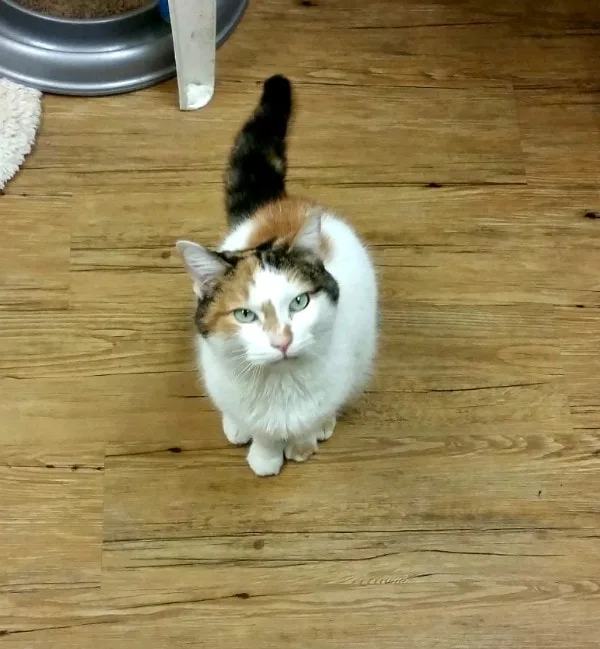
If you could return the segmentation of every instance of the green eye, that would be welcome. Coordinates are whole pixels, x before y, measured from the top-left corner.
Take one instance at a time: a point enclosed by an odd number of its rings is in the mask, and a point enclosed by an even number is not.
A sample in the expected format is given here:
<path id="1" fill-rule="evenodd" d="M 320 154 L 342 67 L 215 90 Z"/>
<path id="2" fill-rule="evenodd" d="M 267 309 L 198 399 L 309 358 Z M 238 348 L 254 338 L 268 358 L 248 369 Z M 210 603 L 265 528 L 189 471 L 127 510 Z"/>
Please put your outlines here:
<path id="1" fill-rule="evenodd" d="M 291 302 L 289 308 L 291 312 L 299 312 L 305 309 L 308 305 L 310 301 L 309 293 L 303 293 L 294 298 Z"/>
<path id="2" fill-rule="evenodd" d="M 251 323 L 257 320 L 257 315 L 252 311 L 248 309 L 241 308 L 233 311 L 233 314 L 237 321 L 243 324 Z"/>

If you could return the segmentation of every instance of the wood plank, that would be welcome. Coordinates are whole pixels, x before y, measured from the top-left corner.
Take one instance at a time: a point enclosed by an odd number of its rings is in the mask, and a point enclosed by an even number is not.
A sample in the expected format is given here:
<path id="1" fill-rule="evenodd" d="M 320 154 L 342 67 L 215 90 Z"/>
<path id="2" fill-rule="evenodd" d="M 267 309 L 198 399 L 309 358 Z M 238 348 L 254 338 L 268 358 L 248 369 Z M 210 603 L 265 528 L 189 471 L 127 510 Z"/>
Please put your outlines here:
<path id="1" fill-rule="evenodd" d="M 401 390 L 453 390 L 549 382 L 562 375 L 559 348 L 554 339 L 555 332 L 551 307 L 508 307 L 448 306 L 404 303 L 397 310 L 385 312 L 382 317 L 382 342 L 373 389 L 378 391 Z"/>
<path id="2" fill-rule="evenodd" d="M 571 89 L 567 91 L 561 90 L 519 91 L 517 95 L 519 116 L 528 182 L 537 185 L 590 185 L 597 189 L 600 185 L 600 171 L 596 162 L 600 138 L 599 102 L 597 93 L 576 92 Z"/>
<path id="3" fill-rule="evenodd" d="M 99 583 L 101 570 L 101 552 L 103 477 L 103 445 L 85 445 L 75 443 L 60 447 L 40 444 L 18 446 L 3 436 L 0 445 L 0 516 L 2 520 L 0 535 L 0 563 L 3 567 L 0 578 L 0 593 L 6 593 L 69 586 L 88 586 Z"/>
<path id="4" fill-rule="evenodd" d="M 69 444 L 73 439 L 84 443 L 103 442 L 107 440 L 125 442 L 132 439 L 144 441 L 174 437 L 173 445 L 178 443 L 182 431 L 200 435 L 207 426 L 217 427 L 218 419 L 207 399 L 201 398 L 194 371 L 180 373 L 134 374 L 65 377 L 50 379 L 0 379 L 0 392 L 3 396 L 3 417 L 0 438 L 2 444 Z"/>
<path id="5" fill-rule="evenodd" d="M 234 593 L 243 588 L 243 580 L 252 585 L 252 596 L 266 595 L 272 586 L 268 581 L 253 579 L 245 573 L 273 569 L 286 569 L 288 576 L 279 583 L 291 592 L 302 587 L 298 582 L 319 580 L 322 586 L 327 584 L 366 585 L 376 580 L 371 570 L 378 572 L 383 585 L 385 576 L 398 583 L 410 581 L 410 576 L 434 570 L 438 582 L 450 576 L 460 562 L 470 562 L 460 568 L 466 579 L 476 579 L 483 575 L 491 579 L 535 579 L 549 572 L 549 558 L 564 557 L 573 562 L 572 552 L 565 552 L 565 547 L 570 546 L 576 554 L 588 548 L 591 556 L 598 556 L 600 548 L 592 547 L 593 537 L 582 530 L 480 531 L 475 532 L 462 530 L 422 532 L 407 530 L 353 533 L 328 532 L 312 534 L 294 532 L 195 537 L 178 539 L 111 541 L 105 543 L 106 584 L 113 586 L 124 579 L 143 580 L 148 574 L 168 588 L 168 580 L 185 588 L 192 588 L 198 585 L 197 573 L 205 573 L 202 583 L 208 597 L 216 597 L 228 590 Z M 585 566 L 573 564 L 570 576 L 584 580 L 590 575 Z M 169 577 L 169 572 L 179 572 L 180 579 Z M 238 587 L 226 584 L 229 580 L 238 582 Z M 554 568 L 560 571 L 565 569 L 564 563 Z M 306 587 L 314 588 L 314 582 Z"/>
<path id="6" fill-rule="evenodd" d="M 600 304 L 589 306 L 583 302 L 574 307 L 559 309 L 557 319 L 561 344 L 561 354 L 565 372 L 566 385 L 575 428 L 584 431 L 600 431 L 600 389 L 598 383 L 600 372 Z M 599 299 L 597 290 L 595 296 Z"/>
<path id="7" fill-rule="evenodd" d="M 552 0 L 544 3 L 527 3 L 524 8 L 523 3 L 517 3 L 516 8 L 511 2 L 507 5 L 514 11 L 520 9 L 524 19 L 521 24 L 521 30 L 539 31 L 543 30 L 570 33 L 574 31 L 585 31 L 589 33 L 593 32 L 597 22 L 600 18 L 600 7 L 596 4 L 587 2 L 587 0 Z M 505 6 L 504 0 L 496 0 L 491 4 L 495 6 Z"/>
<path id="8" fill-rule="evenodd" d="M 406 598 L 399 597 L 397 589 L 372 586 L 337 596 L 328 592 L 326 601 L 316 603 L 312 592 L 281 599 L 276 595 L 249 603 L 235 599 L 206 604 L 184 601 L 149 607 L 123 615 L 113 612 L 82 617 L 54 613 L 53 617 L 61 626 L 33 628 L 29 625 L 16 628 L 14 634 L 3 638 L 4 646 L 21 649 L 45 649 L 50 646 L 101 646 L 110 649 L 119 649 L 125 642 L 130 649 L 145 649 L 159 638 L 170 647 L 200 646 L 226 648 L 233 642 L 262 649 L 284 644 L 291 649 L 305 649 L 307 642 L 316 649 L 324 649 L 338 642 L 351 646 L 396 649 L 400 638 L 409 638 L 415 648 L 476 646 L 480 649 L 496 649 L 499 637 L 511 646 L 527 649 L 537 649 L 541 638 L 548 649 L 562 649 L 566 646 L 574 646 L 578 649 L 597 649 L 597 601 L 592 593 L 593 585 L 568 582 L 545 588 L 542 592 L 534 587 L 526 590 L 521 585 L 464 585 L 460 591 L 468 603 L 452 607 L 436 604 L 436 598 L 407 589 Z M 37 598 L 29 605 L 48 611 L 49 601 Z M 447 587 L 449 592 L 456 592 L 458 588 Z"/>
<path id="9" fill-rule="evenodd" d="M 362 87 L 340 87 L 333 96 L 327 86 L 310 85 L 298 87 L 298 109 L 292 138 L 293 178 L 306 180 L 339 178 L 339 149 L 323 142 L 322 131 L 325 125 L 344 152 L 344 176 L 347 181 L 361 182 L 375 174 L 381 182 L 428 181 L 433 173 L 445 182 L 525 182 L 512 91 L 503 88 L 473 89 Z M 67 97 L 50 97 L 47 102 L 54 115 L 53 125 L 45 127 L 44 137 L 29 165 L 33 169 L 67 169 L 73 172 L 104 172 L 109 170 L 192 169 L 211 171 L 213 182 L 220 178 L 235 132 L 253 108 L 258 96 L 251 97 L 245 84 L 229 83 L 204 110 L 181 116 L 172 103 L 166 104 L 165 90 L 116 97 L 108 104 L 81 103 L 73 105 Z M 155 115 L 151 123 L 145 118 L 150 110 Z M 95 133 L 93 140 L 83 136 L 91 131 Z"/>
<path id="10" fill-rule="evenodd" d="M 440 305 L 463 304 L 561 304 L 572 297 L 555 288 L 561 281 L 554 273 L 560 253 L 552 244 L 539 246 L 534 250 L 524 245 L 503 245 L 500 241 L 502 234 L 465 237 L 463 245 L 450 243 L 440 244 L 433 243 L 413 244 L 400 240 L 372 247 L 372 255 L 378 270 L 383 301 L 397 307 L 402 302 L 426 302 Z M 78 309 L 86 309 L 94 299 L 90 298 L 89 285 L 95 286 L 95 301 L 117 302 L 125 308 L 147 308 L 153 299 L 161 311 L 187 308 L 193 312 L 193 305 L 185 289 L 188 285 L 184 278 L 180 259 L 168 242 L 130 245 L 123 241 L 115 248 L 82 248 L 74 250 L 71 304 Z M 161 305 L 162 296 L 170 294 L 169 305 Z M 196 239 L 207 241 L 201 234 Z"/>
<path id="11" fill-rule="evenodd" d="M 18 379 L 64 376 L 94 376 L 108 374 L 175 371 L 190 368 L 193 363 L 190 313 L 186 308 L 173 315 L 167 310 L 163 314 L 147 311 L 119 315 L 120 303 L 113 303 L 110 312 L 105 311 L 106 305 L 94 310 L 74 312 L 62 312 L 53 316 L 51 320 L 43 313 L 32 312 L 21 316 L 10 314 L 0 317 L 2 334 L 0 341 L 0 374 L 4 377 Z M 136 310 L 137 306 L 130 303 L 130 310 Z"/>
<path id="12" fill-rule="evenodd" d="M 212 447 L 182 445 L 182 453 L 169 452 L 166 446 L 109 446 L 107 464 L 107 517 L 105 521 L 105 539 L 111 540 L 176 538 L 250 532 L 384 530 L 411 529 L 456 529 L 558 527 L 594 527 L 597 515 L 595 502 L 585 494 L 598 477 L 595 455 L 599 441 L 597 435 L 572 434 L 566 402 L 552 385 L 397 396 L 397 400 L 384 400 L 383 395 L 368 395 L 358 413 L 349 414 L 339 425 L 338 433 L 314 460 L 300 466 L 289 466 L 276 481 L 257 480 L 244 465 L 243 450 L 230 448 L 214 429 L 204 432 L 211 435 Z M 502 400 L 501 415 L 495 422 L 486 418 L 490 405 Z M 315 501 L 327 515 L 315 517 Z M 328 498 L 324 502 L 321 494 L 327 483 Z M 210 505 L 214 493 L 219 506 Z M 542 500 L 537 496 L 540 489 L 547 496 Z M 182 494 L 174 502 L 172 493 Z"/>
<path id="13" fill-rule="evenodd" d="M 6 195 L 0 196 L 2 227 L 2 262 L 0 266 L 0 310 L 30 310 L 34 309 L 57 310 L 66 308 L 69 282 L 69 263 L 71 222 L 69 206 L 65 200 L 57 199 L 47 200 Z"/>
<path id="14" fill-rule="evenodd" d="M 4 396 L 1 444 L 68 444 L 72 438 L 84 443 L 109 440 L 117 449 L 130 442 L 145 452 L 149 443 L 152 451 L 184 446 L 191 449 L 222 447 L 226 444 L 221 432 L 219 416 L 203 394 L 194 371 L 149 374 L 122 374 L 29 379 L 2 379 L 0 393 Z M 548 384 L 491 390 L 435 388 L 429 375 L 431 389 L 425 388 L 427 376 L 420 375 L 420 388 L 407 388 L 386 392 L 371 392 L 345 419 L 346 424 L 367 430 L 377 421 L 376 430 L 410 433 L 415 424 L 422 430 L 435 430 L 440 426 L 454 433 L 467 426 L 481 434 L 488 425 L 500 432 L 503 425 L 513 427 L 531 419 L 536 427 L 540 417 L 562 418 L 560 385 L 552 381 Z"/>
<path id="15" fill-rule="evenodd" d="M 413 533 L 402 534 L 314 535 L 286 535 L 181 541 L 175 546 L 169 543 L 121 544 L 111 544 L 107 554 L 112 565 L 100 590 L 13 595 L 4 598 L 0 623 L 8 631 L 2 641 L 13 647 L 75 646 L 90 642 L 96 646 L 117 647 L 119 642 L 135 648 L 160 640 L 173 647 L 190 645 L 225 647 L 233 641 L 259 648 L 279 645 L 328 647 L 332 641 L 359 646 L 398 647 L 398 636 L 411 638 L 415 647 L 458 646 L 497 647 L 498 636 L 518 647 L 537 647 L 542 636 L 549 647 L 594 647 L 589 641 L 600 628 L 593 612 L 597 606 L 597 585 L 577 557 L 584 555 L 598 560 L 596 539 L 569 533 L 541 530 L 532 532 L 434 533 L 424 537 Z M 162 565 L 160 557 L 174 557 L 184 565 Z M 552 635 L 547 632 L 557 615 L 563 621 Z M 267 622 L 275 614 L 278 624 Z"/>
<path id="16" fill-rule="evenodd" d="M 386 311 L 382 317 L 383 336 L 379 366 L 373 389 L 385 391 L 418 387 L 448 389 L 493 385 L 507 385 L 549 381 L 561 375 L 560 352 L 553 338 L 555 332 L 551 307 L 531 305 L 527 307 L 439 306 L 406 302 L 393 311 Z M 125 300 L 108 300 L 95 306 L 93 302 L 48 321 L 45 316 L 36 314 L 1 318 L 3 335 L 0 341 L 0 371 L 3 376 L 18 380 L 36 378 L 71 377 L 184 371 L 194 369 L 192 309 L 152 310 L 152 303 L 132 304 Z M 393 292 L 387 291 L 387 299 L 393 299 Z M 121 278 L 117 277 L 115 284 L 123 285 Z"/>
<path id="17" fill-rule="evenodd" d="M 73 471 L 84 470 L 99 470 L 103 468 L 104 452 L 104 444 L 84 442 L 74 442 L 69 445 L 39 442 L 23 443 L 3 434 L 0 438 L 0 461 L 2 466 L 7 468 L 62 469 L 69 469 Z"/>
<path id="18" fill-rule="evenodd" d="M 316 29 L 323 29 L 327 24 L 341 30 L 352 29 L 391 29 L 436 26 L 469 25 L 476 27 L 481 24 L 501 24 L 523 14 L 523 4 L 515 0 L 490 1 L 485 3 L 442 1 L 434 2 L 422 2 L 413 0 L 399 5 L 393 0 L 372 0 L 367 4 L 362 3 L 350 4 L 342 0 L 329 0 L 325 3 L 315 2 L 301 2 L 289 3 L 286 13 L 280 10 L 281 5 L 277 1 L 266 0 L 252 8 L 251 21 L 246 21 L 245 28 L 250 24 L 262 25 L 270 29 L 281 29 L 283 25 L 293 22 L 297 28 L 308 29 L 312 26 Z"/>
<path id="19" fill-rule="evenodd" d="M 556 320 L 561 352 L 561 362 L 564 369 L 566 390 L 571 408 L 573 424 L 576 429 L 587 430 L 600 430 L 600 389 L 598 385 L 600 369 L 600 229 L 598 220 L 585 219 L 590 226 L 588 236 L 576 245 L 566 246 L 561 250 L 559 262 L 562 273 L 559 286 L 563 294 L 570 296 L 569 303 L 556 308 Z"/>
<path id="20" fill-rule="evenodd" d="M 413 246 L 478 250 L 499 247 L 525 250 L 533 259 L 537 249 L 588 245 L 600 237 L 596 223 L 583 215 L 600 203 L 600 194 L 596 188 L 500 186 L 455 186 L 351 185 L 341 179 L 335 185 L 325 185 L 291 183 L 290 192 L 310 196 L 328 208 L 344 215 L 371 246 Z M 146 269 L 179 269 L 179 262 L 174 253 L 174 241 L 184 236 L 215 246 L 224 235 L 226 228 L 221 187 L 202 188 L 184 174 L 175 201 L 170 194 L 175 178 L 164 179 L 167 184 L 125 193 L 124 186 L 108 187 L 75 200 L 77 214 L 72 236 L 72 269 L 76 271 L 117 268 Z M 140 183 L 144 184 L 148 181 L 143 175 Z"/>
<path id="21" fill-rule="evenodd" d="M 391 0 L 375 3 L 373 9 L 353 6 L 340 9 L 340 2 L 328 3 L 326 11 L 321 14 L 322 3 L 297 7 L 295 11 L 278 11 L 278 0 L 267 0 L 241 27 L 238 37 L 220 52 L 219 64 L 224 68 L 235 70 L 235 79 L 257 80 L 283 69 L 295 69 L 299 82 L 341 85 L 447 86 L 454 87 L 514 84 L 518 87 L 535 88 L 578 86 L 597 88 L 597 78 L 594 65 L 597 35 L 597 10 L 576 6 L 568 7 L 565 2 L 553 3 L 557 7 L 511 2 L 480 3 L 476 2 L 450 3 L 410 2 L 400 7 Z M 251 46 L 269 26 L 269 36 L 259 50 Z M 322 38 L 328 38 L 332 30 L 337 37 L 329 42 L 326 55 L 321 46 Z M 289 46 L 289 30 L 294 28 L 294 49 Z M 296 57 L 296 50 L 305 53 L 300 64 Z"/>

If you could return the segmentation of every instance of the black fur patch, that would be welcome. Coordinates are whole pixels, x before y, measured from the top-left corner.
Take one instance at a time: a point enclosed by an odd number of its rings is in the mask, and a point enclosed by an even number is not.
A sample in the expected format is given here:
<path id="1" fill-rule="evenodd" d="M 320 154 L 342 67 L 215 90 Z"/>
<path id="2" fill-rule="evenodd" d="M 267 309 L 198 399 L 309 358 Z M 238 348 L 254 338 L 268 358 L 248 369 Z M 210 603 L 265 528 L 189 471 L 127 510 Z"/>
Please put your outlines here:
<path id="1" fill-rule="evenodd" d="M 233 226 L 252 216 L 255 211 L 267 203 L 285 196 L 285 181 L 287 169 L 286 140 L 288 125 L 292 110 L 292 91 L 290 81 L 282 75 L 275 75 L 265 81 L 260 102 L 252 116 L 245 124 L 237 136 L 229 158 L 228 168 L 225 175 L 226 205 L 229 226 Z"/>
<path id="2" fill-rule="evenodd" d="M 339 285 L 332 275 L 327 271 L 322 261 L 314 255 L 300 249 L 291 249 L 283 248 L 269 248 L 257 251 L 257 255 L 262 266 L 285 272 L 297 273 L 302 279 L 313 286 L 316 293 L 322 291 L 336 304 L 339 299 Z"/>
<path id="3" fill-rule="evenodd" d="M 202 337 L 205 337 L 210 333 L 204 322 L 204 318 L 214 298 L 214 293 L 212 294 L 198 299 L 197 304 L 194 321 L 198 332 Z"/>
<path id="4" fill-rule="evenodd" d="M 335 279 L 326 269 L 321 259 L 309 251 L 298 248 L 290 248 L 286 246 L 275 246 L 275 241 L 271 240 L 262 243 L 253 249 L 230 252 L 224 251 L 217 254 L 229 264 L 231 268 L 226 271 L 224 277 L 233 270 L 239 261 L 253 255 L 258 259 L 262 267 L 269 267 L 282 272 L 295 272 L 304 280 L 314 286 L 315 291 L 324 291 L 335 304 L 339 298 L 339 287 Z"/>

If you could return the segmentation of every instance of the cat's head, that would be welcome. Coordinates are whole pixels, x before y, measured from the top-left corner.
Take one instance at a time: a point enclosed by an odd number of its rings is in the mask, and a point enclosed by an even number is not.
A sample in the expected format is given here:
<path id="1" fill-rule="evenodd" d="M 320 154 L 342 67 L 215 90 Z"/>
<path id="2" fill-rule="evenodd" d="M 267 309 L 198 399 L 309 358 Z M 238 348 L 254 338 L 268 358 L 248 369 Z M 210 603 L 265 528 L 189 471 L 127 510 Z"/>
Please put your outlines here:
<path id="1" fill-rule="evenodd" d="M 192 278 L 197 299 L 196 325 L 200 334 L 225 357 L 260 366 L 322 354 L 330 342 L 339 294 L 337 282 L 326 269 L 323 262 L 324 250 L 320 215 L 313 215 L 304 222 L 293 237 L 271 239 L 244 250 L 215 252 L 193 242 L 179 240 L 177 247 Z"/>

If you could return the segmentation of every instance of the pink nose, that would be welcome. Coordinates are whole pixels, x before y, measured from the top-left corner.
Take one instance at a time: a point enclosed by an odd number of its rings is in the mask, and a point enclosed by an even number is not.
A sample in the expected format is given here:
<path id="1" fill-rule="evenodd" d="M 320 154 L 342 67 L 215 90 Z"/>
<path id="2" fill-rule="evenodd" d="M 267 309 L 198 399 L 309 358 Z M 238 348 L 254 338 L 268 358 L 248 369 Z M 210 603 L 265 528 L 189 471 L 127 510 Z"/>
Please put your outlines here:
<path id="1" fill-rule="evenodd" d="M 292 342 L 287 342 L 289 343 L 281 344 L 272 344 L 273 347 L 279 350 L 285 355 L 291 343 Z"/>
<path id="2" fill-rule="evenodd" d="M 281 351 L 285 355 L 292 342 L 292 337 L 290 334 L 286 334 L 271 338 L 271 343 L 272 347 Z"/>

